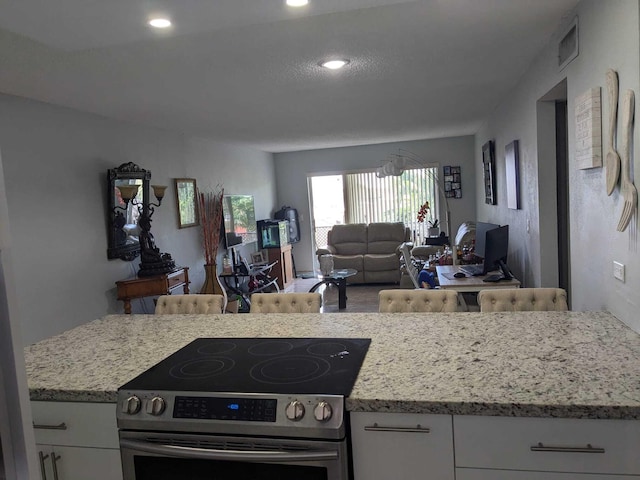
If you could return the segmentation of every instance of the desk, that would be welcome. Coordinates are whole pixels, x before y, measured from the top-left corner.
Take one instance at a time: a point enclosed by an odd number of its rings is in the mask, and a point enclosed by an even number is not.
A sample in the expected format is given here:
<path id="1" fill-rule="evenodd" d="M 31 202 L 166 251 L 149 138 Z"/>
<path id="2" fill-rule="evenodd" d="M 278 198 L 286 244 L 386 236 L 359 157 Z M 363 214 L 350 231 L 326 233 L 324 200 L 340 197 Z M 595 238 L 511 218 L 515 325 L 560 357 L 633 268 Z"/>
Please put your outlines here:
<path id="1" fill-rule="evenodd" d="M 461 278 L 446 278 L 459 271 L 460 266 L 443 265 L 445 266 L 436 266 L 436 270 L 438 277 L 440 288 L 445 289 L 453 289 L 459 292 L 477 292 L 484 289 L 507 288 L 519 288 L 521 284 L 515 277 L 510 280 L 502 280 L 498 282 L 483 282 L 484 276 L 468 276 Z"/>
<path id="2" fill-rule="evenodd" d="M 468 276 L 460 278 L 453 278 L 453 274 L 459 271 L 460 266 L 445 265 L 443 266 L 437 265 L 436 270 L 439 284 L 441 289 L 451 289 L 455 290 L 459 293 L 475 293 L 485 289 L 493 289 L 520 288 L 521 282 L 515 278 L 508 280 L 502 280 L 498 282 L 483 282 L 484 276 Z M 466 310 L 466 303 L 462 295 L 459 295 L 459 300 L 462 307 Z"/>
<path id="3" fill-rule="evenodd" d="M 184 294 L 189 294 L 189 289 L 188 266 L 182 268 L 178 268 L 171 272 L 165 274 L 145 277 L 137 277 L 116 282 L 117 288 L 117 299 L 124 302 L 124 312 L 131 315 L 131 300 L 144 297 L 171 294 L 172 290 L 182 286 Z"/>

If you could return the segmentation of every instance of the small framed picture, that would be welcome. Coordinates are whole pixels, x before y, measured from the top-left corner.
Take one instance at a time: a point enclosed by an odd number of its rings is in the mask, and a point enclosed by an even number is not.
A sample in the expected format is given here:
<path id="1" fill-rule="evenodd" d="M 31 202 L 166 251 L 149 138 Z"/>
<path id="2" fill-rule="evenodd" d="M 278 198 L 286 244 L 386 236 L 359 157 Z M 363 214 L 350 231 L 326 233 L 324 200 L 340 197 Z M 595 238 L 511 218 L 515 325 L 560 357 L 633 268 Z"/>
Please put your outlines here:
<path id="1" fill-rule="evenodd" d="M 445 191 L 449 191 L 452 190 L 452 182 L 446 181 L 445 180 L 444 187 Z"/>
<path id="2" fill-rule="evenodd" d="M 461 167 L 459 166 L 454 166 L 456 167 L 451 167 L 451 173 L 454 174 L 460 174 L 461 172 Z"/>
<path id="3" fill-rule="evenodd" d="M 265 259 L 262 251 L 258 251 L 258 252 L 251 253 L 251 261 L 253 265 L 260 265 L 265 263 Z"/>
<path id="4" fill-rule="evenodd" d="M 458 173 L 454 174 L 453 175 L 453 181 L 459 183 L 461 183 L 461 175 Z"/>
<path id="5" fill-rule="evenodd" d="M 444 175 L 447 176 L 451 174 L 451 167 L 449 166 L 445 166 L 443 167 Z"/>
<path id="6" fill-rule="evenodd" d="M 457 189 L 459 190 L 455 190 L 455 198 L 462 198 L 462 193 L 461 189 Z"/>
<path id="7" fill-rule="evenodd" d="M 446 182 L 453 182 L 453 175 L 445 175 L 444 180 Z"/>
<path id="8" fill-rule="evenodd" d="M 197 209 L 196 194 L 196 180 L 189 178 L 176 178 L 175 183 L 177 204 L 178 220 L 178 228 L 185 228 L 199 225 L 199 221 Z"/>

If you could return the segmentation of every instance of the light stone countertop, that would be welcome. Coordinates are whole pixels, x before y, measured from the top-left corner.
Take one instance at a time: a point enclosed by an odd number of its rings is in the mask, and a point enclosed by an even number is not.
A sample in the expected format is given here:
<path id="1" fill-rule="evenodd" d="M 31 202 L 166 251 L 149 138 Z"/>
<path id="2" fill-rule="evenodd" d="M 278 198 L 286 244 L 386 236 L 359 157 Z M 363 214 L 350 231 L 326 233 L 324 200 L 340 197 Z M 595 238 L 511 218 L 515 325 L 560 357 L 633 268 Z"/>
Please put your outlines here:
<path id="1" fill-rule="evenodd" d="M 551 312 L 418 314 L 339 313 L 331 314 L 147 315 L 110 315 L 40 342 L 24 349 L 31 400 L 115 402 L 117 388 L 198 337 L 348 337 L 371 338 L 372 342 L 353 390 L 346 402 L 348 411 L 362 411 L 593 418 L 640 419 L 640 336 L 607 312 Z"/>

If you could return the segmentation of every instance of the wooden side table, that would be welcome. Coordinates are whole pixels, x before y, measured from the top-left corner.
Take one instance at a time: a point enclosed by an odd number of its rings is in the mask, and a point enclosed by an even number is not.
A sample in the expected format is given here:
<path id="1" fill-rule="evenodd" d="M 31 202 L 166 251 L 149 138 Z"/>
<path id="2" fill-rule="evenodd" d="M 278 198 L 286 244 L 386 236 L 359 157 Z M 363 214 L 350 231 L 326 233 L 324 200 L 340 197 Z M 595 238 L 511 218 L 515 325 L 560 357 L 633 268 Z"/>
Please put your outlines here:
<path id="1" fill-rule="evenodd" d="M 278 262 L 274 267 L 273 273 L 276 278 L 277 276 L 277 282 L 280 289 L 284 289 L 293 283 L 294 277 L 293 269 L 292 248 L 291 243 L 277 248 L 267 248 L 268 263 Z"/>
<path id="2" fill-rule="evenodd" d="M 188 267 L 182 267 L 168 273 L 156 276 L 142 277 L 137 277 L 116 282 L 117 288 L 117 299 L 124 302 L 124 310 L 125 314 L 131 314 L 131 300 L 144 297 L 171 294 L 174 289 L 182 287 L 184 294 L 189 294 L 189 288 Z"/>

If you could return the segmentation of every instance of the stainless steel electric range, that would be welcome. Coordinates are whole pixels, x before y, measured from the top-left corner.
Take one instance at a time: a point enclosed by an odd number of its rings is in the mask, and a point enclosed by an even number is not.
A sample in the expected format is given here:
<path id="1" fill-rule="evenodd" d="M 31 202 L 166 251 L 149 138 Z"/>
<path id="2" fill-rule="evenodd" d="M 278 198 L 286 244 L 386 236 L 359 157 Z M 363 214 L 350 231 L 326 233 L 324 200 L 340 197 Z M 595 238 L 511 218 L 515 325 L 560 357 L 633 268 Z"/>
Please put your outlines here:
<path id="1" fill-rule="evenodd" d="M 118 389 L 117 417 L 123 466 L 124 480 L 201 480 L 274 479 L 345 480 L 349 478 L 348 442 L 344 399 L 350 393 L 369 346 L 371 339 L 301 338 L 199 338 Z"/>

